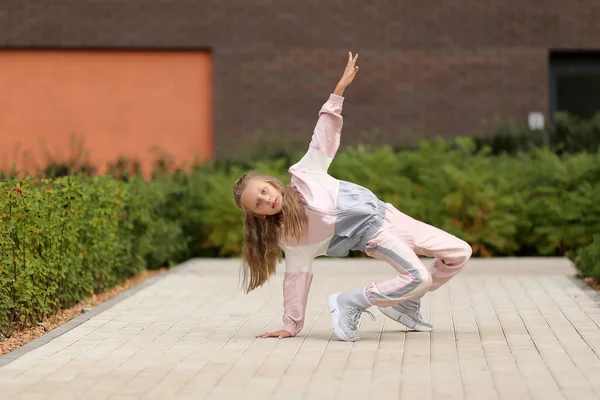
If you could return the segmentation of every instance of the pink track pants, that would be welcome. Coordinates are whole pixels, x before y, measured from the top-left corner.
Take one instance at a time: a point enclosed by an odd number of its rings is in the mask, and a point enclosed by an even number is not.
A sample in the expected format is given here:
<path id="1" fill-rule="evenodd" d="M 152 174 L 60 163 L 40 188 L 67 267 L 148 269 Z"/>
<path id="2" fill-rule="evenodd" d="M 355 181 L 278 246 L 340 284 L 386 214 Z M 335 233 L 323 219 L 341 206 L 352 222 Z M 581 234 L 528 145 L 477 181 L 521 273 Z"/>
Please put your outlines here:
<path id="1" fill-rule="evenodd" d="M 385 307 L 407 300 L 422 296 L 427 292 L 435 290 L 459 273 L 471 256 L 472 250 L 468 243 L 442 230 L 417 220 L 399 211 L 390 204 L 386 204 L 386 215 L 383 225 L 367 243 L 366 254 L 371 257 L 382 260 L 390 264 L 400 274 L 394 278 L 378 283 L 373 282 L 366 288 L 365 293 L 370 302 L 376 306 Z M 427 268 L 417 255 L 433 257 L 433 262 Z"/>

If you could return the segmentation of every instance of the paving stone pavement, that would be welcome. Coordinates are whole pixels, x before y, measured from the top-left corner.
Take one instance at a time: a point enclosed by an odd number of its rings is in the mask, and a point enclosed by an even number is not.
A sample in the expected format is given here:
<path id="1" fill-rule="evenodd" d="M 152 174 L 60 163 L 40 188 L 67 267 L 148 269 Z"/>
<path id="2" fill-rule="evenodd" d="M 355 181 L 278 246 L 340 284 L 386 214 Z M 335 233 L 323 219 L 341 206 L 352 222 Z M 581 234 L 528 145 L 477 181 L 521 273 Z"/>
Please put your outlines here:
<path id="1" fill-rule="evenodd" d="M 328 293 L 356 289 L 394 274 L 388 264 L 372 259 L 317 259 L 314 265 L 315 276 L 308 301 L 305 329 L 294 339 L 258 339 L 254 336 L 263 330 L 281 329 L 283 268 L 270 284 L 246 296 L 238 288 L 239 260 L 190 260 L 148 286 L 125 295 L 123 300 L 91 316 L 75 327 L 13 360 L 0 357 L 0 399 L 110 399 L 114 400 L 153 399 L 421 399 L 600 399 L 600 310 L 597 297 L 573 278 L 574 272 L 568 259 L 511 259 L 472 259 L 463 272 L 437 291 L 424 296 L 423 315 L 435 325 L 432 333 L 409 332 L 374 309 L 377 321 L 362 317 L 360 342 L 345 343 L 332 336 L 331 321 L 326 305 Z"/>

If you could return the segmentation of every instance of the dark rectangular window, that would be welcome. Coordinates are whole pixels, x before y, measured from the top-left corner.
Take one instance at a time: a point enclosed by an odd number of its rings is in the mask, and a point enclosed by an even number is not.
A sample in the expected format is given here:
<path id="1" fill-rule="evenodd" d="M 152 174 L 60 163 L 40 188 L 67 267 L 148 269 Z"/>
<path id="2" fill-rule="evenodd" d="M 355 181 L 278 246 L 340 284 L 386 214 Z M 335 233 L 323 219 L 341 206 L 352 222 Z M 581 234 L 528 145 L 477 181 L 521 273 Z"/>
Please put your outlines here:
<path id="1" fill-rule="evenodd" d="M 600 51 L 598 52 L 551 52 L 549 61 L 550 67 L 550 117 L 552 118 L 557 111 L 564 111 L 581 117 L 588 118 L 600 111 Z"/>

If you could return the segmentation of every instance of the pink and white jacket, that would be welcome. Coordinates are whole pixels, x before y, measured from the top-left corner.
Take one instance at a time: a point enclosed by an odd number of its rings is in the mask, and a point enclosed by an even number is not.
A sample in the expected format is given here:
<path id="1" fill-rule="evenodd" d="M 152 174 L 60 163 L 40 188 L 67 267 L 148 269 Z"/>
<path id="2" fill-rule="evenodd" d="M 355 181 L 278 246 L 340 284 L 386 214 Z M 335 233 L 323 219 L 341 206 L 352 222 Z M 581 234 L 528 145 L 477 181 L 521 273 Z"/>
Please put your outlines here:
<path id="1" fill-rule="evenodd" d="M 343 119 L 341 115 L 344 97 L 331 94 L 320 110 L 318 120 L 307 152 L 300 161 L 289 168 L 291 183 L 304 197 L 307 204 L 308 227 L 299 241 L 293 240 L 282 241 L 280 245 L 284 252 L 286 269 L 283 286 L 284 306 L 284 329 L 295 336 L 302 330 L 308 295 L 312 280 L 312 261 L 320 255 L 346 257 L 350 250 L 365 250 L 367 242 L 382 226 L 385 215 L 385 204 L 366 188 L 352 183 L 339 180 L 328 174 L 328 169 L 339 147 Z"/>

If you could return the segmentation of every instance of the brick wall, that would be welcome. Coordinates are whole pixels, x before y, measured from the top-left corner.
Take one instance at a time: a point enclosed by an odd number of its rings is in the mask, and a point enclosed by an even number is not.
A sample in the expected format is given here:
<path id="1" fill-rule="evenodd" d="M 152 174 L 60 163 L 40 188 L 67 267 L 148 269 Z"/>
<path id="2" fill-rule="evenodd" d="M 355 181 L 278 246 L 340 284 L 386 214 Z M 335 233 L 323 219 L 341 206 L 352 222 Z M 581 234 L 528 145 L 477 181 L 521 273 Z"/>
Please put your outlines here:
<path id="1" fill-rule="evenodd" d="M 360 74 L 347 93 L 343 144 L 354 144 L 364 139 L 400 143 L 425 135 L 450 136 L 488 130 L 497 118 L 526 118 L 528 111 L 548 111 L 548 49 L 600 49 L 600 4 L 597 0 L 526 2 L 511 0 L 444 2 L 437 1 L 385 0 L 370 2 L 355 0 L 304 1 L 244 0 L 47 0 L 42 3 L 29 0 L 3 0 L 0 4 L 0 47 L 32 48 L 208 48 L 214 53 L 214 118 L 216 153 L 221 158 L 242 155 L 257 144 L 257 130 L 272 127 L 272 131 L 303 145 L 307 144 L 320 106 L 334 86 L 345 64 L 347 51 L 359 52 Z"/>

